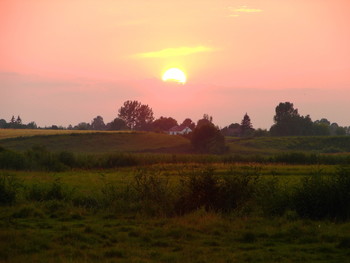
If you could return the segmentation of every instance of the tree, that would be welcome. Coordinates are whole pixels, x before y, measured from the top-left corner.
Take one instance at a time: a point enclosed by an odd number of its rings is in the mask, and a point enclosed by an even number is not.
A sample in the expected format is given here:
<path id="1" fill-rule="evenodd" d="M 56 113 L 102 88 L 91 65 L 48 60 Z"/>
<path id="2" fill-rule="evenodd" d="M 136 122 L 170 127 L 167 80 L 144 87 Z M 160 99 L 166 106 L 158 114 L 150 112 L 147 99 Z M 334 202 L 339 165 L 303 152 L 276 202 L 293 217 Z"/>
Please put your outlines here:
<path id="1" fill-rule="evenodd" d="M 119 118 L 115 118 L 114 120 L 106 125 L 107 130 L 127 130 L 128 128 L 124 120 L 123 120 Z"/>
<path id="2" fill-rule="evenodd" d="M 161 115 L 161 117 L 153 122 L 152 126 L 154 131 L 167 131 L 171 128 L 178 125 L 177 121 L 171 117 L 162 117 Z"/>
<path id="3" fill-rule="evenodd" d="M 295 117 L 299 117 L 298 110 L 296 109 L 294 109 L 293 103 L 287 102 L 283 103 L 279 103 L 275 110 L 276 114 L 274 117 L 274 121 L 275 123 L 279 123 L 287 121 Z"/>
<path id="4" fill-rule="evenodd" d="M 37 129 L 37 124 L 33 121 L 31 122 L 26 125 L 28 129 Z"/>
<path id="5" fill-rule="evenodd" d="M 269 132 L 265 129 L 257 128 L 259 129 L 254 130 L 253 135 L 255 137 L 265 137 L 269 136 Z"/>
<path id="6" fill-rule="evenodd" d="M 226 149 L 224 136 L 221 133 L 213 124 L 204 124 L 200 126 L 197 125 L 192 134 L 191 140 L 191 144 L 192 144 L 196 151 L 204 153 L 217 153 L 215 154 L 223 153 Z"/>
<path id="7" fill-rule="evenodd" d="M 16 124 L 16 120 L 14 116 L 13 115 L 10 121 L 10 123 L 14 124 L 15 122 Z"/>
<path id="8" fill-rule="evenodd" d="M 186 118 L 182 123 L 181 126 L 188 127 L 193 131 L 194 130 L 196 125 L 195 124 L 190 118 Z"/>
<path id="9" fill-rule="evenodd" d="M 74 129 L 79 130 L 90 130 L 91 127 L 89 123 L 83 122 L 80 123 L 74 127 Z M 56 127 L 58 128 L 57 125 Z"/>
<path id="10" fill-rule="evenodd" d="M 16 121 L 16 125 L 17 124 L 21 125 L 22 124 L 22 120 L 21 120 L 20 116 L 18 116 Z"/>
<path id="11" fill-rule="evenodd" d="M 332 123 L 325 118 L 323 118 L 319 120 L 316 120 L 313 124 L 314 135 L 320 135 L 318 136 L 326 135 L 330 135 L 330 124 Z"/>
<path id="12" fill-rule="evenodd" d="M 243 136 L 251 136 L 254 130 L 252 127 L 252 124 L 250 118 L 247 113 L 246 113 L 243 118 L 241 122 L 240 129 L 240 135 Z"/>
<path id="13" fill-rule="evenodd" d="M 224 127 L 221 131 L 224 136 L 239 136 L 241 132 L 240 124 L 236 123 L 233 123 L 228 126 Z"/>
<path id="14" fill-rule="evenodd" d="M 144 105 L 137 101 L 133 101 L 127 100 L 123 105 L 118 111 L 119 112 L 118 117 L 125 121 L 127 126 L 131 129 L 134 130 L 147 130 L 154 119 L 152 110 L 148 105 Z"/>
<path id="15" fill-rule="evenodd" d="M 92 120 L 91 124 L 91 128 L 94 130 L 104 130 L 106 126 L 104 122 L 102 117 L 100 116 L 98 116 Z"/>
<path id="16" fill-rule="evenodd" d="M 198 120 L 197 125 L 197 127 L 200 127 L 204 125 L 212 125 L 214 126 L 213 122 L 212 124 L 213 119 L 212 116 L 207 115 L 209 114 L 204 114 L 202 119 Z"/>
<path id="17" fill-rule="evenodd" d="M 300 116 L 297 109 L 294 109 L 293 103 L 288 102 L 284 102 L 286 103 L 281 103 L 276 107 L 275 112 L 276 110 L 276 115 L 274 116 L 274 120 L 275 124 L 270 128 L 271 135 L 278 136 L 285 136 L 306 135 L 310 135 L 314 134 L 314 126 L 312 121 L 309 115 L 305 116 Z"/>
<path id="18" fill-rule="evenodd" d="M 6 128 L 7 127 L 7 123 L 6 120 L 2 119 L 0 119 L 0 128 Z"/>

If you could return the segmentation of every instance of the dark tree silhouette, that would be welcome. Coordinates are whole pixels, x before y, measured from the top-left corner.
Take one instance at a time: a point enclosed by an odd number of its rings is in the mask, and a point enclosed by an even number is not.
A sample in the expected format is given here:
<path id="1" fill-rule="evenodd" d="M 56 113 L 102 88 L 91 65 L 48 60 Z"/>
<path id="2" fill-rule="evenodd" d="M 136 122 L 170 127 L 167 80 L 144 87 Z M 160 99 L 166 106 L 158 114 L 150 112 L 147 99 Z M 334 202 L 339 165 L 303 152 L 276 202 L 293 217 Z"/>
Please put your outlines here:
<path id="1" fill-rule="evenodd" d="M 154 119 L 152 110 L 148 105 L 144 105 L 137 101 L 133 101 L 127 100 L 129 101 L 124 102 L 123 106 L 120 108 L 118 112 L 119 112 L 118 117 L 124 120 L 129 128 L 133 130 L 147 130 Z"/>
<path id="2" fill-rule="evenodd" d="M 218 129 L 212 124 L 202 124 L 204 125 L 197 126 L 192 133 L 191 142 L 196 151 L 203 153 L 222 153 L 226 150 L 225 143 L 225 139 L 224 137 Z"/>
<path id="3" fill-rule="evenodd" d="M 161 117 L 153 122 L 152 126 L 154 131 L 167 131 L 171 128 L 178 125 L 177 121 L 171 117 L 162 117 L 161 115 Z"/>
<path id="4" fill-rule="evenodd" d="M 128 128 L 124 120 L 123 120 L 119 118 L 115 118 L 112 122 L 108 123 L 106 127 L 107 127 L 107 130 L 127 130 Z"/>
<path id="5" fill-rule="evenodd" d="M 284 122 L 289 121 L 293 118 L 298 117 L 300 116 L 297 109 L 294 109 L 293 103 L 287 102 L 283 103 L 279 103 L 275 110 L 276 113 L 274 117 L 274 122 L 276 123 L 280 123 Z"/>
<path id="6" fill-rule="evenodd" d="M 278 136 L 285 136 L 306 135 L 310 135 L 315 134 L 314 125 L 309 115 L 305 116 L 300 116 L 297 109 L 294 109 L 293 103 L 285 102 L 286 103 L 281 103 L 275 108 L 276 113 L 274 119 L 275 124 L 270 128 L 271 135 Z"/>
<path id="7" fill-rule="evenodd" d="M 94 130 L 104 130 L 106 126 L 102 117 L 100 116 L 98 116 L 92 120 L 91 124 L 91 128 Z"/>
<path id="8" fill-rule="evenodd" d="M 250 118 L 247 113 L 246 113 L 243 118 L 241 122 L 240 128 L 240 132 L 241 136 L 251 136 L 254 130 L 251 122 Z"/>
<path id="9" fill-rule="evenodd" d="M 6 128 L 7 127 L 7 123 L 6 120 L 2 119 L 0 119 L 0 128 Z"/>
<path id="10" fill-rule="evenodd" d="M 212 124 L 213 120 L 212 116 L 207 115 L 209 114 L 204 114 L 202 119 L 198 120 L 197 125 L 196 127 L 200 127 L 204 125 L 212 125 L 214 126 L 213 122 Z"/>
<path id="11" fill-rule="evenodd" d="M 85 122 L 82 122 L 80 123 L 73 128 L 76 130 L 90 130 L 91 128 L 90 124 Z M 56 125 L 51 126 L 53 127 L 55 126 L 58 130 L 58 127 Z"/>
<path id="12" fill-rule="evenodd" d="M 18 116 L 16 121 L 16 125 L 17 124 L 21 125 L 22 124 L 22 120 L 21 120 L 20 116 Z"/>
<path id="13" fill-rule="evenodd" d="M 193 131 L 194 130 L 196 125 L 195 124 L 190 118 L 186 118 L 182 123 L 181 126 L 188 127 Z"/>

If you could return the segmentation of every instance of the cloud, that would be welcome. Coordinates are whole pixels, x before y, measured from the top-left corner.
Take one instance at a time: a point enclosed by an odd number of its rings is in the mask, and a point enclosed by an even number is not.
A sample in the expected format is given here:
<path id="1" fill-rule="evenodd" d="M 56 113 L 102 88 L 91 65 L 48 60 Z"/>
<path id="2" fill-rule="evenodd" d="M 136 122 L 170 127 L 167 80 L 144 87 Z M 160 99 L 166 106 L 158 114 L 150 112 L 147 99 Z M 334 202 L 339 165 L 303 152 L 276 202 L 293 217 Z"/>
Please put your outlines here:
<path id="1" fill-rule="evenodd" d="M 255 8 L 249 8 L 246 6 L 242 6 L 238 8 L 232 7 L 228 7 L 228 9 L 233 13 L 228 16 L 231 17 L 239 17 L 239 14 L 242 13 L 258 13 L 263 12 L 263 10 Z"/>
<path id="2" fill-rule="evenodd" d="M 256 13 L 264 11 L 260 9 L 255 9 L 243 7 L 240 8 L 232 10 L 235 12 L 248 13 Z"/>
<path id="3" fill-rule="evenodd" d="M 213 51 L 213 49 L 209 47 L 202 46 L 198 46 L 196 47 L 186 47 L 172 48 L 168 48 L 157 51 L 142 53 L 141 53 L 134 55 L 135 57 L 142 58 L 163 58 L 179 56 L 184 56 L 197 53 L 209 52 Z"/>

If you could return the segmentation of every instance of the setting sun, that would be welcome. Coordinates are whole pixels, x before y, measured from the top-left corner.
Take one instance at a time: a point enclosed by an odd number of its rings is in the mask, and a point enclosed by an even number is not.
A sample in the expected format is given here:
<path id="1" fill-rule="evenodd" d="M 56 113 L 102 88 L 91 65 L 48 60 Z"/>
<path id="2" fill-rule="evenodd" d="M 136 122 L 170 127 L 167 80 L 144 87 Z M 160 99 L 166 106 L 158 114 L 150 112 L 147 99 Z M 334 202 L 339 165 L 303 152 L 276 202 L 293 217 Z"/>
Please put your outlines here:
<path id="1" fill-rule="evenodd" d="M 164 73 L 162 77 L 163 81 L 171 81 L 183 84 L 185 83 L 187 79 L 185 74 L 184 73 L 184 72 L 177 68 L 172 68 L 170 69 L 169 69 Z"/>

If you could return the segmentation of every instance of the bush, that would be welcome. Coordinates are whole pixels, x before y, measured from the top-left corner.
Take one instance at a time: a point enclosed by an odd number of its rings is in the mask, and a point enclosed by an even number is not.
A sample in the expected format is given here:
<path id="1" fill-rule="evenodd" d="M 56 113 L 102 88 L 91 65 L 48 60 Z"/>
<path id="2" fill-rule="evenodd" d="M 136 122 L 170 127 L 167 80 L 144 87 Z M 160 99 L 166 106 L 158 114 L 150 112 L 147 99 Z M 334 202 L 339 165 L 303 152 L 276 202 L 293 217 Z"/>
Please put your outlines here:
<path id="1" fill-rule="evenodd" d="M 60 200 L 63 201 L 71 199 L 72 193 L 72 189 L 70 189 L 65 185 L 61 183 L 59 179 L 57 179 L 49 186 L 40 186 L 37 184 L 32 185 L 27 194 L 27 197 L 29 200 L 36 201 Z"/>
<path id="2" fill-rule="evenodd" d="M 103 166 L 103 168 L 112 168 L 119 167 L 134 166 L 138 164 L 137 162 L 137 158 L 134 156 L 130 154 L 110 154 L 106 156 L 105 155 Z"/>
<path id="3" fill-rule="evenodd" d="M 219 182 L 219 178 L 214 175 L 214 171 L 212 168 L 208 168 L 199 172 L 197 172 L 185 177 L 181 181 L 181 191 L 179 194 L 179 198 L 175 204 L 176 214 L 184 214 L 198 209 L 203 207 L 207 210 L 217 210 L 217 206 L 219 201 L 219 193 L 220 189 Z"/>
<path id="4" fill-rule="evenodd" d="M 256 182 L 258 180 L 259 170 L 254 167 L 247 167 L 243 174 L 239 174 L 232 168 L 222 179 L 214 174 L 214 169 L 210 168 L 192 174 L 185 178 L 181 182 L 181 191 L 175 207 L 178 214 L 184 214 L 198 209 L 202 207 L 206 210 L 211 210 L 221 212 L 231 212 L 237 209 L 241 209 L 252 197 L 255 190 Z"/>
<path id="5" fill-rule="evenodd" d="M 197 126 L 193 132 L 191 136 L 191 143 L 195 149 L 199 152 L 206 153 L 210 153 L 219 154 L 224 153 L 227 149 L 225 145 L 225 139 L 223 135 L 221 134 L 220 130 L 216 128 L 213 124 L 204 124 L 206 125 Z"/>
<path id="6" fill-rule="evenodd" d="M 66 165 L 60 161 L 60 156 L 55 155 L 49 152 L 45 147 L 41 146 L 35 146 L 26 152 L 26 156 L 30 164 L 30 168 L 36 170 L 40 170 L 55 171 L 60 172 L 58 171 L 63 171 L 67 169 Z"/>
<path id="7" fill-rule="evenodd" d="M 260 181 L 255 193 L 255 197 L 258 205 L 261 209 L 264 215 L 269 216 L 282 216 L 290 207 L 290 193 L 286 185 L 282 188 L 279 181 L 276 177 L 269 179 L 265 179 Z"/>
<path id="8" fill-rule="evenodd" d="M 25 158 L 23 154 L 7 150 L 4 149 L 4 148 L 0 148 L 2 149 L 0 152 L 0 169 L 8 169 L 21 170 L 25 168 L 27 166 Z"/>
<path id="9" fill-rule="evenodd" d="M 76 164 L 77 163 L 75 157 L 73 153 L 67 151 L 63 151 L 58 154 L 58 160 L 63 164 L 70 167 L 74 167 Z"/>
<path id="10" fill-rule="evenodd" d="M 20 184 L 16 178 L 8 174 L 1 174 L 0 177 L 0 205 L 10 205 L 14 203 L 15 203 L 18 193 L 18 191 L 17 191 L 20 186 Z"/>
<path id="11" fill-rule="evenodd" d="M 338 167 L 337 171 L 334 175 L 326 176 L 321 174 L 317 174 L 304 178 L 300 186 L 297 187 L 292 197 L 292 204 L 297 212 L 301 217 L 305 217 L 313 219 L 322 219 L 326 218 L 333 219 L 345 220 L 350 218 L 350 167 Z"/>
<path id="12" fill-rule="evenodd" d="M 169 216 L 174 213 L 174 190 L 170 187 L 168 179 L 161 176 L 160 171 L 152 170 L 139 169 L 136 174 L 134 178 L 133 189 L 135 190 L 137 198 L 141 205 L 141 209 L 148 214 L 155 215 L 164 215 Z"/>

